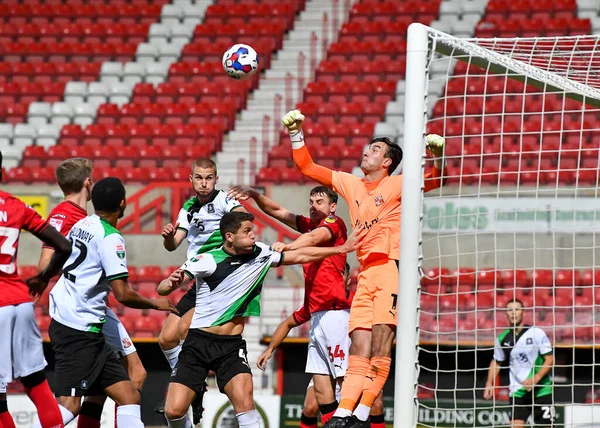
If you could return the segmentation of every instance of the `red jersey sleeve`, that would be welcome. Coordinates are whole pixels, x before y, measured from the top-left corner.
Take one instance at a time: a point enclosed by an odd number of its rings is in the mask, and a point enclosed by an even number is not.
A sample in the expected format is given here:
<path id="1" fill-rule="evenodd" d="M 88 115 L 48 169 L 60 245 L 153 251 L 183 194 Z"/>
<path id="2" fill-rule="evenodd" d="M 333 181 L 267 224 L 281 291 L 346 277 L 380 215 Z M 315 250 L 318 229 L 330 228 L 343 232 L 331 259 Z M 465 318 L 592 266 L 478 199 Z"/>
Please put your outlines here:
<path id="1" fill-rule="evenodd" d="M 305 305 L 304 305 L 299 308 L 292 314 L 294 319 L 298 325 L 301 325 L 305 323 L 310 320 L 311 316 L 311 315 L 308 309 Z"/>
<path id="2" fill-rule="evenodd" d="M 300 233 L 307 233 L 311 231 L 312 229 L 312 225 L 310 219 L 310 218 L 301 215 L 297 215 L 296 217 L 296 221 L 297 229 Z"/>
<path id="3" fill-rule="evenodd" d="M 324 227 L 328 228 L 332 236 L 332 241 L 336 242 L 341 238 L 344 242 L 347 238 L 347 232 L 345 224 L 342 219 L 334 215 L 327 217 L 320 222 L 319 227 Z"/>
<path id="4" fill-rule="evenodd" d="M 87 216 L 86 210 L 69 201 L 63 201 L 53 209 L 48 217 L 48 223 L 66 237 L 72 228 L 78 221 Z M 53 248 L 44 244 L 43 243 L 43 248 Z"/>
<path id="5" fill-rule="evenodd" d="M 42 232 L 48 225 L 48 223 L 31 207 L 23 203 L 23 221 L 22 228 L 36 235 Z"/>

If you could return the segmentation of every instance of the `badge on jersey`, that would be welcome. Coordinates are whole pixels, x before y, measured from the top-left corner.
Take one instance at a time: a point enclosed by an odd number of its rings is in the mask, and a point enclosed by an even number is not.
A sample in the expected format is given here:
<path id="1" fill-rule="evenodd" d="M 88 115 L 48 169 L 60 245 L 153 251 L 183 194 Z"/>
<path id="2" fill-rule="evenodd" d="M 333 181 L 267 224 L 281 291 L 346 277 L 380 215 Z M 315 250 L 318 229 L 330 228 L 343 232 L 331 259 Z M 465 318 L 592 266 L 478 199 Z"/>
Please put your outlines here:
<path id="1" fill-rule="evenodd" d="M 119 258 L 124 259 L 125 257 L 125 248 L 123 244 L 117 244 L 115 247 L 116 253 Z"/>
<path id="2" fill-rule="evenodd" d="M 533 339 L 531 338 L 527 338 L 526 341 L 526 345 L 533 345 Z"/>
<path id="3" fill-rule="evenodd" d="M 384 200 L 382 196 L 380 195 L 375 198 L 375 202 L 376 206 L 379 206 L 383 204 L 384 202 Z"/>
<path id="4" fill-rule="evenodd" d="M 209 203 L 208 205 L 207 203 L 207 212 L 210 213 L 214 213 L 215 211 L 214 205 L 213 203 Z"/>
<path id="5" fill-rule="evenodd" d="M 51 218 L 50 220 L 49 218 L 49 224 L 55 228 L 58 232 L 60 232 L 63 224 L 63 220 L 55 218 Z"/>
<path id="6" fill-rule="evenodd" d="M 324 223 L 335 223 L 337 219 L 334 217 L 329 216 L 327 217 L 326 217 L 324 221 L 326 222 Z"/>

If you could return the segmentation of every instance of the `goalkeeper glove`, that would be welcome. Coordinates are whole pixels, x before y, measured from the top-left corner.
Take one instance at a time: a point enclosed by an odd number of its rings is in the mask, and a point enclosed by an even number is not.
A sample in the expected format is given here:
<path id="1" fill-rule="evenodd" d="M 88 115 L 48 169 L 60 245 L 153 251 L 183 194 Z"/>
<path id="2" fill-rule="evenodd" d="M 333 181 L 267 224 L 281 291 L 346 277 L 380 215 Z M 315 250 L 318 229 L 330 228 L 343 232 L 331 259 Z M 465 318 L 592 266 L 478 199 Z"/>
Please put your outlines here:
<path id="1" fill-rule="evenodd" d="M 292 144 L 292 149 L 298 149 L 304 145 L 304 138 L 303 133 L 301 127 L 305 117 L 299 110 L 292 110 L 282 117 L 282 122 L 288 130 Z"/>
<path id="2" fill-rule="evenodd" d="M 435 134 L 428 134 L 426 137 L 426 147 L 431 153 L 435 159 L 433 164 L 439 169 L 443 169 L 444 165 L 443 159 L 445 140 L 442 136 Z"/>
<path id="3" fill-rule="evenodd" d="M 293 135 L 301 131 L 301 127 L 305 117 L 299 110 L 292 110 L 282 117 L 282 123 L 286 126 L 290 135 Z"/>

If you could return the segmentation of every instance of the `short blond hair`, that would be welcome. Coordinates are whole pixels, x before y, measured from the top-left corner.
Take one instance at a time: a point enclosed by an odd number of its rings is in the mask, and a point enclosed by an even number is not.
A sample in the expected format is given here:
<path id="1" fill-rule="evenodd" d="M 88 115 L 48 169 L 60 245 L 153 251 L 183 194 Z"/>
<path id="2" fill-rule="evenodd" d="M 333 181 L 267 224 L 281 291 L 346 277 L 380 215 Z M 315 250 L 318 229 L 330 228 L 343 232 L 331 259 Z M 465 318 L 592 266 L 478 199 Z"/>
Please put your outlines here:
<path id="1" fill-rule="evenodd" d="M 89 159 L 83 158 L 71 158 L 65 160 L 58 165 L 55 172 L 55 176 L 58 184 L 65 196 L 68 195 L 77 193 L 81 191 L 87 178 L 91 179 L 92 169 L 93 168 L 92 163 Z"/>
<path id="2" fill-rule="evenodd" d="M 215 175 L 217 175 L 217 165 L 212 159 L 204 157 L 202 157 L 197 159 L 192 163 L 191 172 L 193 174 L 196 167 L 207 169 L 212 168 L 214 171 Z"/>

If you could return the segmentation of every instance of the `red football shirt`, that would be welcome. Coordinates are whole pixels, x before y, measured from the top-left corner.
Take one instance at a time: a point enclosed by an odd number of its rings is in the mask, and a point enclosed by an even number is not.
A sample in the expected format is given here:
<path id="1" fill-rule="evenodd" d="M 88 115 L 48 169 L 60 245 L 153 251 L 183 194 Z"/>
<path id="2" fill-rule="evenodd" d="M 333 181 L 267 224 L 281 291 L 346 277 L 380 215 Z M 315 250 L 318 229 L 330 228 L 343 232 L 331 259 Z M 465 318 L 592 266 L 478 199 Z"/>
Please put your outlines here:
<path id="1" fill-rule="evenodd" d="M 32 301 L 28 287 L 18 275 L 17 268 L 17 260 L 18 244 L 21 228 L 37 235 L 41 233 L 49 224 L 32 208 L 10 194 L 0 190 L 0 307 L 19 304 Z"/>
<path id="2" fill-rule="evenodd" d="M 51 212 L 48 218 L 48 223 L 60 232 L 63 236 L 67 236 L 74 224 L 87 216 L 87 211 L 72 201 L 65 200 L 56 206 Z M 44 244 L 43 244 L 43 248 L 52 248 Z"/>
<path id="3" fill-rule="evenodd" d="M 321 261 L 305 264 L 303 266 L 305 281 L 305 297 L 304 304 L 308 309 L 310 313 L 326 310 L 348 309 L 351 305 L 346 296 L 343 276 L 346 262 L 346 254 L 329 257 Z M 345 223 L 340 217 L 333 215 L 323 219 L 317 227 L 326 227 L 331 234 L 331 240 L 323 246 L 340 246 L 347 240 L 347 231 Z M 302 216 L 297 216 L 298 231 L 306 233 L 316 229 L 312 224 L 309 218 Z"/>
<path id="4" fill-rule="evenodd" d="M 305 305 L 302 305 L 296 310 L 292 313 L 294 319 L 298 325 L 301 325 L 305 323 L 310 320 L 311 316 L 310 312 L 309 311 L 305 309 Z"/>

